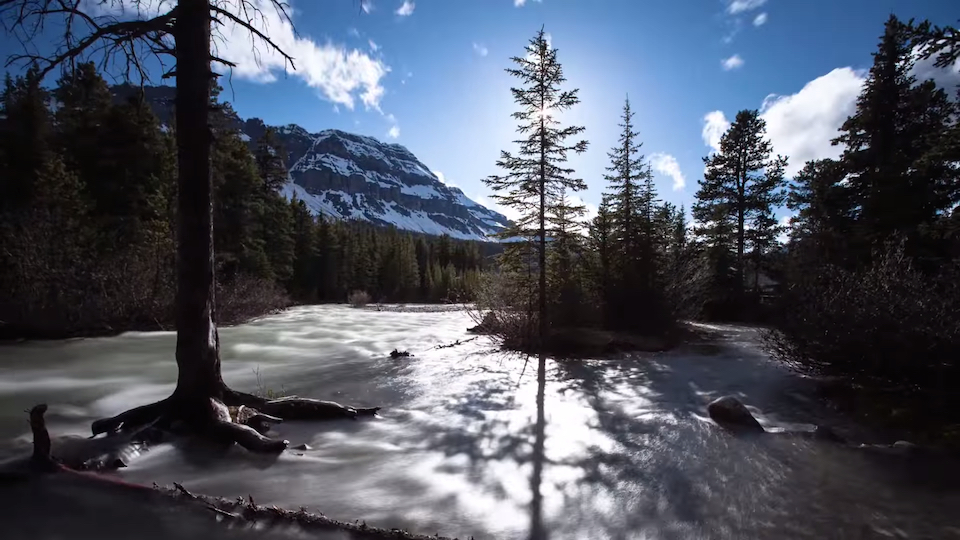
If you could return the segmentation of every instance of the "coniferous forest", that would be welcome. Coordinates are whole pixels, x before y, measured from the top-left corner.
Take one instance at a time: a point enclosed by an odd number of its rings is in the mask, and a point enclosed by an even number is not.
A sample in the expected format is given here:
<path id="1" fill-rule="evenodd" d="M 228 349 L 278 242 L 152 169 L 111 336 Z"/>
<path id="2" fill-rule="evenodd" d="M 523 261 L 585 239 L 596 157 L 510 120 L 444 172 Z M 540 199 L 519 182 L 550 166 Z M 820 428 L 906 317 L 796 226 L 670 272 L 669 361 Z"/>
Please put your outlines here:
<path id="1" fill-rule="evenodd" d="M 568 154 L 586 150 L 583 127 L 560 125 L 557 114 L 578 105 L 577 90 L 567 89 L 558 56 L 541 30 L 508 71 L 521 85 L 511 90 L 518 108 L 518 152 L 504 152 L 497 164 L 503 172 L 486 180 L 500 203 L 514 208 L 524 216 L 501 235 L 512 240 L 500 258 L 498 272 L 486 273 L 478 302 L 492 313 L 482 322 L 507 343 L 520 349 L 569 345 L 570 328 L 588 326 L 652 335 L 667 335 L 683 318 L 765 324 L 767 348 L 777 357 L 805 372 L 833 376 L 876 393 L 869 399 L 893 395 L 898 404 L 940 419 L 956 408 L 960 350 L 960 93 L 912 75 L 916 62 L 929 58 L 942 68 L 953 65 L 960 55 L 956 33 L 924 23 L 904 22 L 892 16 L 884 28 L 855 111 L 841 126 L 833 142 L 844 149 L 839 158 L 809 161 L 794 178 L 786 178 L 787 158 L 774 153 L 759 110 L 741 110 L 721 138 L 719 151 L 704 157 L 705 170 L 688 221 L 685 210 L 659 200 L 649 165 L 642 154 L 642 130 L 634 122 L 629 100 L 624 104 L 618 145 L 609 151 L 605 196 L 594 219 L 582 223 L 583 207 L 571 203 L 570 195 L 587 187 L 565 163 Z M 793 215 L 786 226 L 774 216 L 785 205 Z"/>
<path id="2" fill-rule="evenodd" d="M 176 156 L 172 130 L 162 126 L 144 101 L 136 97 L 118 102 L 93 64 L 83 64 L 63 74 L 50 89 L 41 85 L 35 69 L 17 77 L 6 76 L 0 108 L 0 306 L 0 334 L 12 337 L 50 337 L 172 327 L 175 290 Z M 365 291 L 372 301 L 411 302 L 467 301 L 471 299 L 486 259 L 496 246 L 409 233 L 358 222 L 335 221 L 312 215 L 301 200 L 288 201 L 278 192 L 288 177 L 274 134 L 269 130 L 262 139 L 250 145 L 224 120 L 229 104 L 214 98 L 213 127 L 214 240 L 218 286 L 218 317 L 222 323 L 234 323 L 298 303 L 344 302 L 352 291 Z"/>

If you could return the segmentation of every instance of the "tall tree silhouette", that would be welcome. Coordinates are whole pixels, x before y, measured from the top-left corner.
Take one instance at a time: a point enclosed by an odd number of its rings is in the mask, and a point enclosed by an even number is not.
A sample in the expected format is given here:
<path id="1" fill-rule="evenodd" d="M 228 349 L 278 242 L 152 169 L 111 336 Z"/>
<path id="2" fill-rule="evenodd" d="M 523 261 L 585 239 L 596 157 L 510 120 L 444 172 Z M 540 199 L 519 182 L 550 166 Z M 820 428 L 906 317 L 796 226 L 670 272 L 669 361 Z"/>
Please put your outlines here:
<path id="1" fill-rule="evenodd" d="M 225 404 L 254 406 L 279 417 L 318 418 L 355 416 L 360 412 L 373 413 L 376 409 L 355 409 L 325 402 L 302 399 L 285 402 L 272 402 L 228 389 L 221 376 L 219 335 L 214 321 L 216 316 L 213 235 L 211 157 L 212 131 L 210 123 L 211 93 L 215 76 L 210 63 L 233 67 L 229 60 L 212 56 L 211 23 L 236 24 L 250 32 L 256 41 L 281 55 L 293 67 L 293 58 L 279 48 L 256 24 L 262 20 L 261 3 L 251 0 L 180 0 L 176 2 L 104 0 L 92 11 L 84 0 L 0 0 L 0 16 L 6 29 L 28 45 L 41 40 L 49 41 L 48 28 L 62 28 L 61 38 L 48 55 L 28 51 L 9 59 L 36 65 L 41 77 L 63 64 L 90 57 L 97 57 L 105 68 L 118 68 L 125 78 L 148 79 L 145 57 L 173 58 L 176 64 L 163 76 L 176 78 L 175 117 L 178 172 L 177 191 L 177 280 L 176 309 L 178 381 L 173 394 L 165 400 L 137 408 L 93 424 L 94 433 L 109 432 L 154 421 L 180 420 L 194 430 L 218 438 L 235 441 L 252 451 L 275 452 L 284 449 L 288 442 L 268 439 L 249 426 L 232 422 Z M 287 5 L 279 0 L 270 0 L 268 4 L 282 20 L 290 23 Z"/>

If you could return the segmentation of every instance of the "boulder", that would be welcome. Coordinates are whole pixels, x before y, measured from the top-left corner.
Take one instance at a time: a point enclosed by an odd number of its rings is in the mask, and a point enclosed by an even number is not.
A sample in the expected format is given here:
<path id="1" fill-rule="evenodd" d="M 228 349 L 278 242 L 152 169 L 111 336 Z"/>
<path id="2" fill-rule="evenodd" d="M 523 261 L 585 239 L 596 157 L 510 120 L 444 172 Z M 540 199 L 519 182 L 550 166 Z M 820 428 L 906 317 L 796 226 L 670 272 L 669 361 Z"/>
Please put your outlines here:
<path id="1" fill-rule="evenodd" d="M 725 396 L 715 400 L 709 404 L 707 408 L 709 416 L 719 425 L 727 429 L 738 432 L 763 433 L 764 429 L 743 403 L 736 398 L 731 396 Z"/>

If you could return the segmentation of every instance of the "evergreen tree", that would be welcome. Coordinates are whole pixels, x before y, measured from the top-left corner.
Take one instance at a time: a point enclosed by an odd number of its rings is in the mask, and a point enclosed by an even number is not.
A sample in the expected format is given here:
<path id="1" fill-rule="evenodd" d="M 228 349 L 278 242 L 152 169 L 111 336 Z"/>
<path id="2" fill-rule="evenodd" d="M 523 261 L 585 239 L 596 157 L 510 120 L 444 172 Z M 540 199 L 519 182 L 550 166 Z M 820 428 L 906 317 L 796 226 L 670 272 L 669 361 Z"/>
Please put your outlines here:
<path id="1" fill-rule="evenodd" d="M 610 308 L 614 303 L 613 269 L 614 249 L 614 219 L 609 196 L 604 196 L 592 221 L 589 230 L 589 238 L 591 251 L 594 255 L 591 279 L 596 289 L 600 303 L 602 320 L 605 326 L 613 326 L 614 318 Z"/>
<path id="2" fill-rule="evenodd" d="M 582 133 L 585 128 L 578 126 L 561 127 L 556 115 L 579 103 L 578 90 L 561 90 L 561 85 L 566 80 L 557 58 L 557 50 L 551 47 L 542 28 L 525 48 L 526 56 L 511 58 L 517 67 L 506 69 L 509 74 L 519 79 L 523 86 L 512 88 L 511 92 L 519 110 L 512 115 L 519 122 L 518 132 L 525 137 L 515 141 L 518 146 L 516 154 L 504 150 L 496 164 L 506 172 L 501 176 L 491 176 L 484 181 L 494 192 L 494 199 L 506 206 L 514 209 L 522 216 L 500 234 L 501 238 L 538 238 L 538 276 L 539 333 L 541 341 L 546 337 L 547 321 L 546 259 L 547 243 L 547 210 L 549 201 L 562 190 L 575 192 L 587 188 L 583 180 L 572 178 L 573 170 L 564 166 L 570 152 L 580 153 L 586 150 L 587 142 L 583 140 L 570 144 L 568 140 Z M 516 250 L 506 250 L 503 255 L 513 254 Z"/>
<path id="3" fill-rule="evenodd" d="M 759 258 L 777 224 L 768 220 L 773 208 L 782 204 L 786 158 L 780 157 L 771 158 L 772 146 L 765 136 L 765 122 L 756 110 L 745 110 L 738 113 L 734 122 L 722 137 L 719 152 L 704 158 L 706 169 L 695 199 L 694 216 L 701 225 L 700 231 L 704 235 L 718 280 L 717 287 L 733 286 L 733 298 L 726 299 L 740 302 L 744 297 L 746 252 L 748 245 L 748 227 L 761 227 L 756 236 Z M 733 279 L 731 284 L 727 278 L 727 254 L 733 252 Z"/>
<path id="4" fill-rule="evenodd" d="M 847 255 L 847 248 L 852 240 L 848 233 L 853 222 L 853 203 L 850 189 L 841 183 L 846 175 L 841 163 L 833 160 L 817 160 L 807 162 L 802 170 L 794 177 L 789 189 L 786 202 L 787 207 L 796 213 L 790 222 L 790 240 L 794 248 L 800 247 L 813 250 L 809 255 L 820 264 L 842 264 Z"/>
<path id="5" fill-rule="evenodd" d="M 858 229 L 869 247 L 878 245 L 893 235 L 904 235 L 914 242 L 922 225 L 934 222 L 939 214 L 948 210 L 960 200 L 957 166 L 946 159 L 926 159 L 943 146 L 948 138 L 957 110 L 946 94 L 931 81 L 918 83 L 911 73 L 914 63 L 909 28 L 892 15 L 888 20 L 863 91 L 858 99 L 856 111 L 843 125 L 834 143 L 846 145 L 841 159 L 859 210 Z"/>

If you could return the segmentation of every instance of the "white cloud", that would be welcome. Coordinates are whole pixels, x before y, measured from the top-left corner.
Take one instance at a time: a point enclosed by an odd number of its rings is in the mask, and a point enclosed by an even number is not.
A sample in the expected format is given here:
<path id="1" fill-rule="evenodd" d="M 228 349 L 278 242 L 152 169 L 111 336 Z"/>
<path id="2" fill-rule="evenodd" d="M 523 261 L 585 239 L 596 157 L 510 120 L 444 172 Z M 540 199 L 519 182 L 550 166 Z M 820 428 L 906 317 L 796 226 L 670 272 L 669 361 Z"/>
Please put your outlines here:
<path id="1" fill-rule="evenodd" d="M 703 119 L 704 124 L 701 133 L 704 143 L 714 151 L 720 151 L 720 141 L 723 135 L 731 125 L 722 111 L 717 110 L 706 114 Z"/>
<path id="2" fill-rule="evenodd" d="M 378 52 L 380 48 L 380 46 L 371 39 L 369 39 L 368 42 L 370 49 L 374 52 Z"/>
<path id="3" fill-rule="evenodd" d="M 526 0 L 514 0 L 514 6 L 517 7 L 521 7 L 525 5 L 526 4 Z M 542 2 L 542 0 L 533 0 L 538 3 Z"/>
<path id="4" fill-rule="evenodd" d="M 447 186 L 451 187 L 455 187 L 459 188 L 459 186 L 455 183 L 446 178 L 444 174 L 441 171 L 435 170 L 430 171 L 438 178 L 440 182 Z"/>
<path id="5" fill-rule="evenodd" d="M 744 61 L 738 54 L 734 54 L 734 55 L 721 61 L 722 68 L 726 71 L 737 69 L 744 65 Z"/>
<path id="6" fill-rule="evenodd" d="M 767 0 L 730 0 L 727 9 L 730 14 L 735 14 L 753 10 L 758 8 L 765 4 Z"/>
<path id="7" fill-rule="evenodd" d="M 358 99 L 368 108 L 379 110 L 380 101 L 384 94 L 382 82 L 390 68 L 379 59 L 373 58 L 364 52 L 328 41 L 320 43 L 305 35 L 296 35 L 291 24 L 278 13 L 271 0 L 249 0 L 261 13 L 253 23 L 254 27 L 270 37 L 275 44 L 294 59 L 296 70 L 289 70 L 289 65 L 282 56 L 243 27 L 228 21 L 217 27 L 220 37 L 214 39 L 214 54 L 235 63 L 233 76 L 259 83 L 270 83 L 277 80 L 277 73 L 286 70 L 289 75 L 303 80 L 308 86 L 317 90 L 323 98 L 352 110 Z M 236 9 L 236 2 L 226 2 L 226 9 Z"/>
<path id="8" fill-rule="evenodd" d="M 759 14 L 754 18 L 753 22 L 754 26 L 761 26 L 767 22 L 768 18 L 768 14 L 765 12 Z"/>
<path id="9" fill-rule="evenodd" d="M 368 14 L 374 10 L 373 1 L 374 0 L 361 0 L 361 8 L 363 12 Z"/>
<path id="10" fill-rule="evenodd" d="M 352 36 L 353 37 L 359 38 L 360 36 L 360 32 L 354 27 L 352 27 L 348 29 L 348 34 Z"/>
<path id="11" fill-rule="evenodd" d="M 672 189 L 676 191 L 684 189 L 686 183 L 685 178 L 675 157 L 669 154 L 661 153 L 656 153 L 650 156 L 650 163 L 652 168 L 657 172 L 670 177 L 673 181 Z"/>
<path id="12" fill-rule="evenodd" d="M 473 42 L 473 49 L 479 56 L 484 57 L 488 55 L 489 51 L 484 45 Z"/>
<path id="13" fill-rule="evenodd" d="M 920 48 L 913 50 L 913 55 L 915 63 L 910 73 L 920 82 L 930 79 L 933 79 L 938 86 L 946 90 L 949 94 L 953 95 L 960 84 L 960 58 L 951 66 L 944 68 L 935 67 L 936 55 L 926 60 L 920 58 Z"/>
<path id="14" fill-rule="evenodd" d="M 786 173 L 790 176 L 796 174 L 808 160 L 817 159 L 838 158 L 842 151 L 842 147 L 832 145 L 830 141 L 838 135 L 838 130 L 847 117 L 855 111 L 856 101 L 865 80 L 865 73 L 847 67 L 836 69 L 809 82 L 797 93 L 785 96 L 769 95 L 760 108 L 761 116 L 767 123 L 767 132 L 775 153 L 787 156 L 790 160 Z"/>
<path id="15" fill-rule="evenodd" d="M 388 130 L 387 137 L 395 139 L 399 137 L 400 135 L 400 130 L 399 126 L 395 125 Z"/>
<path id="16" fill-rule="evenodd" d="M 855 111 L 856 101 L 864 83 L 866 73 L 847 67 L 836 69 L 807 83 L 797 93 L 782 96 L 770 95 L 763 102 L 759 110 L 767 126 L 767 134 L 775 153 L 789 158 L 786 174 L 791 177 L 797 173 L 808 160 L 836 158 L 842 153 L 843 147 L 832 145 L 831 141 L 838 135 L 838 130 L 847 117 Z M 721 137 L 730 125 L 723 112 L 718 110 L 705 114 L 702 135 L 704 143 L 714 151 L 718 151 Z"/>
<path id="17" fill-rule="evenodd" d="M 409 0 L 404 0 L 401 6 L 397 9 L 395 13 L 400 16 L 409 16 L 413 14 L 415 7 L 415 3 Z"/>

